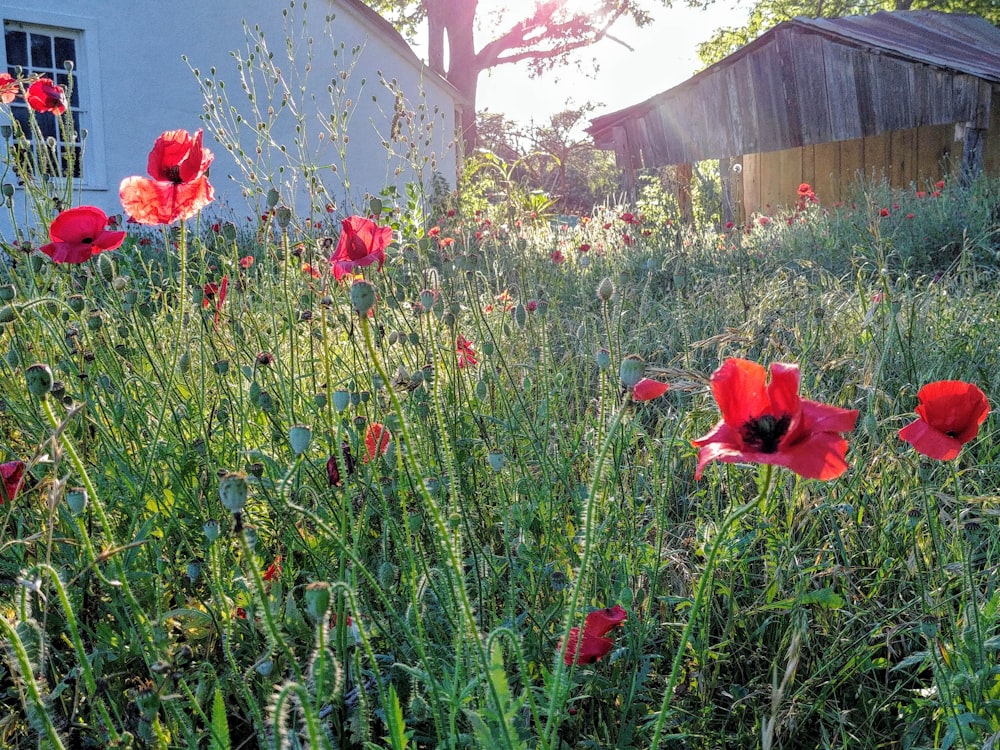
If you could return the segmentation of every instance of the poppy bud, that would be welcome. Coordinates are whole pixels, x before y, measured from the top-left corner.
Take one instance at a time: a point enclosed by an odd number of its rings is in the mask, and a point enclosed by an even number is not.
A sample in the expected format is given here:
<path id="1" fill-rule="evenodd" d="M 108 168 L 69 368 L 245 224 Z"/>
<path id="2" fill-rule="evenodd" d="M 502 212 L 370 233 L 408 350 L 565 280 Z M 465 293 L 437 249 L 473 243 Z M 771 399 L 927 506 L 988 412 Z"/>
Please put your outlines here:
<path id="1" fill-rule="evenodd" d="M 194 583 L 200 575 L 201 569 L 201 563 L 197 561 L 190 561 L 187 565 L 187 575 L 191 583 Z"/>
<path id="2" fill-rule="evenodd" d="M 37 363 L 28 367 L 25 373 L 26 382 L 29 393 L 37 397 L 43 397 L 51 391 L 53 380 L 53 375 L 51 370 L 48 365 Z"/>
<path id="3" fill-rule="evenodd" d="M 225 508 L 234 514 L 241 513 L 246 503 L 248 492 L 248 486 L 245 474 L 234 472 L 230 472 L 222 476 L 218 485 L 220 500 Z"/>
<path id="4" fill-rule="evenodd" d="M 615 291 L 613 281 L 608 277 L 606 277 L 600 281 L 596 290 L 597 296 L 601 301 L 606 302 L 611 299 Z"/>
<path id="5" fill-rule="evenodd" d="M 375 288 L 370 282 L 363 280 L 355 280 L 352 285 L 349 294 L 351 305 L 358 314 L 365 317 L 375 304 L 376 298 Z"/>
<path id="6" fill-rule="evenodd" d="M 177 369 L 179 373 L 184 374 L 188 372 L 190 368 L 191 357 L 190 352 L 184 350 L 180 355 L 177 362 Z"/>
<path id="7" fill-rule="evenodd" d="M 425 289 L 420 292 L 420 304 L 424 312 L 429 312 L 432 308 L 436 299 L 436 295 L 433 290 Z"/>
<path id="8" fill-rule="evenodd" d="M 314 621 L 321 622 L 328 611 L 330 600 L 330 587 L 328 583 L 321 581 L 310 583 L 306 585 L 304 595 L 307 612 Z"/>
<path id="9" fill-rule="evenodd" d="M 311 429 L 307 425 L 299 424 L 289 427 L 289 440 L 293 453 L 298 456 L 305 452 L 308 448 L 311 442 Z"/>
<path id="10" fill-rule="evenodd" d="M 100 330 L 103 326 L 103 319 L 99 314 L 95 314 L 88 319 L 87 323 L 89 330 L 96 332 Z"/>
<path id="11" fill-rule="evenodd" d="M 619 373 L 622 385 L 631 390 L 643 377 L 645 370 L 645 361 L 640 357 L 636 355 L 628 355 L 621 361 Z"/>
<path id="12" fill-rule="evenodd" d="M 264 463 L 257 461 L 259 462 L 254 462 L 248 465 L 247 470 L 250 475 L 258 479 L 262 477 L 264 472 Z"/>
<path id="13" fill-rule="evenodd" d="M 16 292 L 15 287 L 11 284 L 7 284 L 0 286 L 0 301 L 10 301 L 14 299 Z"/>
<path id="14" fill-rule="evenodd" d="M 527 318 L 527 311 L 524 305 L 519 303 L 515 308 L 513 312 L 513 317 L 515 322 L 518 326 L 523 328 L 526 324 Z"/>
<path id="15" fill-rule="evenodd" d="M 268 209 L 272 209 L 276 207 L 279 200 L 280 196 L 277 190 L 273 188 L 268 190 L 266 198 L 266 204 Z"/>
<path id="16" fill-rule="evenodd" d="M 220 375 L 224 375 L 228 373 L 229 369 L 229 361 L 226 359 L 221 359 L 214 363 L 214 369 L 216 373 Z"/>
<path id="17" fill-rule="evenodd" d="M 237 237 L 237 229 L 235 223 L 228 221 L 223 223 L 220 228 L 220 232 L 223 238 L 229 241 L 235 241 Z"/>
<path id="18" fill-rule="evenodd" d="M 290 223 L 292 214 L 290 209 L 284 205 L 276 207 L 275 212 L 275 216 L 278 226 L 282 229 L 287 229 Z"/>
<path id="19" fill-rule="evenodd" d="M 67 504 L 71 512 L 75 516 L 79 516 L 84 510 L 88 500 L 88 496 L 85 488 L 81 487 L 75 487 L 69 489 L 66 494 L 66 498 Z"/>
<path id="20" fill-rule="evenodd" d="M 388 590 L 394 585 L 398 578 L 398 568 L 386 559 L 380 565 L 377 571 L 377 577 L 382 588 Z"/>
<path id="21" fill-rule="evenodd" d="M 598 367 L 602 372 L 610 366 L 610 352 L 605 348 L 600 348 L 595 355 L 595 360 Z"/>

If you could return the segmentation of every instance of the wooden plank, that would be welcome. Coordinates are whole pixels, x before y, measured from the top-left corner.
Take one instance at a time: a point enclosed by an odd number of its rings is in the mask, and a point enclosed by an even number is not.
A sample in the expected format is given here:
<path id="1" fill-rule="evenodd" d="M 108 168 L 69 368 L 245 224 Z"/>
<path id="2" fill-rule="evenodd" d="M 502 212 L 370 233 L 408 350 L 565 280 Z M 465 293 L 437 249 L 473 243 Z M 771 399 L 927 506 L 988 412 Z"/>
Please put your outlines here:
<path id="1" fill-rule="evenodd" d="M 781 75 L 782 62 L 774 43 L 758 48 L 755 53 L 746 57 L 750 62 L 751 76 L 754 82 L 754 88 L 758 126 L 759 147 L 762 152 L 778 150 L 788 143 L 789 135 L 788 112 Z"/>
<path id="2" fill-rule="evenodd" d="M 791 50 L 791 55 L 794 63 L 792 73 L 795 82 L 796 98 L 801 134 L 801 145 L 827 142 L 833 138 L 831 107 L 828 91 L 830 83 L 826 72 L 824 48 L 831 43 L 819 35 L 801 32 L 796 37 Z M 792 145 L 796 145 L 793 138 Z"/>
<path id="3" fill-rule="evenodd" d="M 750 154 L 761 152 L 760 122 L 757 115 L 756 94 L 756 88 L 748 56 L 738 59 L 731 67 L 733 76 L 736 86 L 736 101 L 731 100 L 731 107 L 738 108 L 743 126 L 745 151 Z"/>
<path id="4" fill-rule="evenodd" d="M 840 182 L 840 156 L 841 142 L 830 142 L 813 146 L 813 180 L 811 184 L 815 193 L 822 203 L 829 205 L 841 199 Z"/>
<path id="5" fill-rule="evenodd" d="M 722 72 L 725 87 L 726 107 L 729 119 L 728 123 L 733 143 L 733 154 L 740 154 L 747 149 L 746 145 L 746 136 L 743 123 L 744 117 L 740 102 L 738 79 L 733 66 L 727 66 Z"/>
<path id="6" fill-rule="evenodd" d="M 875 134 L 912 127 L 916 125 L 914 114 L 914 81 L 910 64 L 885 55 L 875 55 L 872 60 L 877 62 L 878 68 L 875 78 L 875 89 L 877 98 L 875 102 Z"/>
<path id="7" fill-rule="evenodd" d="M 777 152 L 772 151 L 760 154 L 760 167 L 759 204 L 758 211 L 769 215 L 775 210 L 774 195 L 774 186 L 780 183 L 781 177 L 781 168 Z"/>
<path id="8" fill-rule="evenodd" d="M 808 183 L 815 190 L 816 175 L 815 164 L 815 155 L 816 149 L 820 147 L 820 145 L 810 145 L 802 147 L 801 152 L 801 159 L 800 182 Z"/>
<path id="9" fill-rule="evenodd" d="M 830 114 L 831 140 L 842 141 L 861 137 L 859 106 L 859 87 L 855 72 L 860 60 L 857 51 L 832 41 L 827 41 L 823 48 L 824 67 L 831 105 Z"/>
<path id="10" fill-rule="evenodd" d="M 812 89 L 799 89 L 795 55 L 795 51 L 808 35 L 793 27 L 789 28 L 778 26 L 774 31 L 771 49 L 777 60 L 777 78 L 771 78 L 771 85 L 780 87 L 780 111 L 785 123 L 785 131 L 781 140 L 776 147 L 782 149 L 801 146 L 805 143 L 804 126 L 802 119 L 802 100 L 811 100 L 815 93 Z"/>
<path id="11" fill-rule="evenodd" d="M 890 179 L 887 168 L 889 164 L 889 135 L 884 133 L 879 135 L 869 136 L 863 139 L 865 180 L 877 184 Z"/>
<path id="12" fill-rule="evenodd" d="M 801 148 L 785 149 L 777 152 L 778 172 L 778 181 L 770 189 L 769 197 L 765 196 L 766 202 L 770 202 L 774 206 L 789 206 L 794 204 L 797 194 L 797 188 L 803 181 L 803 149 Z"/>
<path id="13" fill-rule="evenodd" d="M 840 142 L 840 161 L 839 178 L 840 184 L 838 190 L 840 200 L 844 200 L 848 194 L 860 180 L 865 180 L 866 170 L 864 156 L 864 144 L 863 139 L 854 139 Z"/>
<path id="14" fill-rule="evenodd" d="M 761 179 L 761 153 L 745 154 L 742 161 L 743 167 L 742 171 L 744 198 L 744 209 L 745 215 L 748 219 L 761 210 L 762 203 L 760 191 Z"/>
<path id="15" fill-rule="evenodd" d="M 917 177 L 916 162 L 917 158 L 916 147 L 917 143 L 916 134 L 916 129 L 894 130 L 889 136 L 889 177 L 891 185 L 898 188 L 908 188 L 915 182 Z"/>

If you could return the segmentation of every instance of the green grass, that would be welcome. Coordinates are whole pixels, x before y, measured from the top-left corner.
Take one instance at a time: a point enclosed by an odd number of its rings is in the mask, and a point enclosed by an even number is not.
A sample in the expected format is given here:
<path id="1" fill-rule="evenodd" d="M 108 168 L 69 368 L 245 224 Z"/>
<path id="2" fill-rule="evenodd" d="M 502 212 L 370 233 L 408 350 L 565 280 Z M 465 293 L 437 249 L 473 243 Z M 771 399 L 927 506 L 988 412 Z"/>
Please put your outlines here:
<path id="1" fill-rule="evenodd" d="M 992 399 L 1000 388 L 993 186 L 917 199 L 871 185 L 850 208 L 813 207 L 786 223 L 721 234 L 622 223 L 619 210 L 570 227 L 540 223 L 515 230 L 471 216 L 442 217 L 437 239 L 396 210 L 381 218 L 403 228 L 383 270 L 366 269 L 379 294 L 374 316 L 363 321 L 351 309 L 346 285 L 332 282 L 315 234 L 246 228 L 157 234 L 70 269 L 19 254 L 5 276 L 14 293 L 0 331 L 0 460 L 26 460 L 31 477 L 15 501 L 0 506 L 0 745 L 7 747 L 139 747 L 646 748 L 871 748 L 980 747 L 1000 732 L 1000 683 L 995 672 L 1000 447 L 991 419 L 952 467 L 921 458 L 895 435 L 911 417 L 920 385 L 942 378 L 975 381 Z M 695 439 L 719 419 L 707 376 L 729 356 L 801 365 L 804 397 L 861 411 L 842 478 L 825 483 L 747 466 L 714 464 L 695 482 Z M 629 614 L 605 659 L 567 668 L 558 645 L 590 610 L 621 603 Z M 631 404 L 618 381 L 618 363 L 635 353 L 672 389 L 655 401 Z M 249 499 L 238 517 L 222 507 L 218 480 L 225 473 L 245 475 Z M 58 385 L 42 398 L 28 393 L 24 370 L 34 362 L 49 366 Z M 375 422 L 393 433 L 387 453 L 365 462 L 364 430 Z M 458 334 L 474 342 L 479 364 L 460 368 L 454 349 Z M 297 456 L 288 440 L 293 425 L 309 426 L 312 442 Z M 230 292 L 203 305 L 203 287 L 226 274 Z M 437 293 L 429 312 L 419 305 L 423 289 Z M 595 290 L 607 278 L 615 291 L 606 301 Z M 333 455 L 343 483 L 327 481 Z M 880 205 L 904 206 L 878 218 Z"/>

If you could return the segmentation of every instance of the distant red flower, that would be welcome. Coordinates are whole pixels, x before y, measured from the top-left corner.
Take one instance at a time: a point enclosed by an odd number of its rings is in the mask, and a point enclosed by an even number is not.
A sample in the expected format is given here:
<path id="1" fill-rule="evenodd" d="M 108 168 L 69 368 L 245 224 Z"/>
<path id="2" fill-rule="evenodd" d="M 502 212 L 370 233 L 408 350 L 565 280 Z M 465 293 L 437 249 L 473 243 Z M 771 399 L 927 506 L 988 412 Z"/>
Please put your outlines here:
<path id="1" fill-rule="evenodd" d="M 761 226 L 765 226 L 770 225 L 771 221 L 770 217 L 766 216 L 762 216 L 758 218 L 758 224 Z"/>
<path id="2" fill-rule="evenodd" d="M 26 94 L 26 101 L 31 108 L 38 112 L 48 112 L 58 116 L 63 114 L 66 110 L 65 92 L 61 86 L 54 84 L 50 78 L 40 78 L 28 87 Z"/>
<path id="3" fill-rule="evenodd" d="M 939 190 L 943 190 L 945 188 L 945 184 L 946 184 L 944 180 L 940 180 L 935 183 L 935 187 Z"/>
<path id="4" fill-rule="evenodd" d="M 797 192 L 799 196 L 808 196 L 813 194 L 813 189 L 809 183 L 801 183 L 798 188 Z"/>
<path id="5" fill-rule="evenodd" d="M 62 211 L 51 223 L 49 231 L 51 242 L 39 248 L 41 252 L 49 256 L 54 262 L 78 264 L 101 252 L 118 248 L 126 237 L 125 231 L 107 231 L 109 220 L 103 211 L 93 206 L 80 206 Z"/>
<path id="6" fill-rule="evenodd" d="M 645 401 L 654 399 L 664 394 L 669 388 L 668 384 L 660 381 L 648 378 L 641 378 L 635 385 L 632 390 L 632 396 L 634 401 Z"/>
<path id="7" fill-rule="evenodd" d="M 705 466 L 712 461 L 761 463 L 783 466 L 804 477 L 828 480 L 840 476 L 847 468 L 845 457 L 848 443 L 841 434 L 854 429 L 859 412 L 801 399 L 798 394 L 800 377 L 798 365 L 774 362 L 770 367 L 770 380 L 761 364 L 731 357 L 713 373 L 711 380 L 712 390 L 723 417 L 710 432 L 691 443 L 699 450 L 696 479 L 700 479 Z"/>
<path id="8" fill-rule="evenodd" d="M 342 484 L 342 480 L 338 463 L 335 455 L 331 455 L 328 460 L 327 465 L 327 470 L 328 482 L 330 486 L 338 486 Z M 341 450 L 345 470 L 348 475 L 352 474 L 355 469 L 355 461 L 351 451 L 350 444 L 346 441 L 342 441 Z"/>
<path id="9" fill-rule="evenodd" d="M 429 237 L 435 237 L 439 235 L 441 230 L 439 226 L 434 226 L 429 229 L 427 233 Z"/>
<path id="10" fill-rule="evenodd" d="M 588 243 L 581 243 L 577 248 L 579 252 L 584 253 L 588 252 L 591 248 L 591 245 Z"/>
<path id="11" fill-rule="evenodd" d="M 282 564 L 281 566 L 282 559 L 281 555 L 277 555 L 274 560 L 262 574 L 262 578 L 266 583 L 277 579 L 280 577 L 282 570 Z"/>
<path id="12" fill-rule="evenodd" d="M 890 216 L 890 209 L 884 207 L 880 209 L 879 214 L 880 217 L 886 217 Z"/>
<path id="13" fill-rule="evenodd" d="M 149 225 L 167 224 L 191 218 L 214 199 L 214 190 L 208 181 L 207 172 L 213 158 L 211 151 L 202 145 L 202 130 L 197 131 L 193 136 L 184 130 L 166 131 L 157 138 L 149 155 L 147 167 L 150 178 L 137 176 L 125 178 L 120 185 L 119 194 L 124 209 L 136 222 Z"/>
<path id="14" fill-rule="evenodd" d="M 957 457 L 963 445 L 974 439 L 990 411 L 989 403 L 985 395 L 976 385 L 960 381 L 945 380 L 930 383 L 922 387 L 918 393 L 919 404 L 915 410 L 919 418 L 899 431 L 899 437 L 910 444 L 919 453 L 938 460 L 951 460 Z"/>
<path id="15" fill-rule="evenodd" d="M 243 257 L 239 260 L 239 264 L 241 268 L 245 269 L 249 269 L 254 264 L 255 260 L 254 256 L 248 255 Z"/>
<path id="16" fill-rule="evenodd" d="M 0 103 L 9 104 L 14 101 L 15 97 L 19 92 L 19 86 L 16 79 L 8 73 L 0 73 Z"/>
<path id="17" fill-rule="evenodd" d="M 534 313 L 538 308 L 539 304 L 537 300 L 531 299 L 533 300 L 528 300 L 525 304 L 525 308 L 528 313 Z"/>
<path id="18" fill-rule="evenodd" d="M 392 227 L 378 225 L 369 219 L 355 215 L 342 220 L 342 230 L 334 253 L 330 260 L 333 267 L 334 278 L 338 281 L 358 267 L 366 267 L 377 261 L 380 269 L 385 262 L 385 249 L 392 240 Z"/>
<path id="19" fill-rule="evenodd" d="M 559 264 L 563 263 L 566 259 L 562 252 L 557 248 L 550 253 L 550 257 L 551 261 L 555 264 Z"/>
<path id="20" fill-rule="evenodd" d="M 314 278 L 320 278 L 320 271 L 315 267 L 307 263 L 302 265 L 301 270 L 302 272 L 311 276 Z"/>
<path id="21" fill-rule="evenodd" d="M 478 359 L 473 347 L 473 342 L 459 335 L 456 340 L 457 364 L 460 369 L 470 366 L 474 366 L 478 364 Z"/>
<path id="22" fill-rule="evenodd" d="M 567 640 L 564 660 L 567 665 L 592 663 L 607 655 L 613 647 L 613 640 L 604 636 L 627 619 L 627 613 L 619 604 L 614 607 L 593 611 L 586 616 L 581 640 L 579 627 L 572 627 Z"/>
<path id="23" fill-rule="evenodd" d="M 226 298 L 228 289 L 228 276 L 223 276 L 221 283 L 209 282 L 204 285 L 202 302 L 203 308 L 208 308 L 214 298 L 215 303 L 215 311 L 214 324 L 217 328 L 223 304 Z"/>
<path id="24" fill-rule="evenodd" d="M 370 423 L 366 429 L 364 441 L 366 450 L 365 461 L 368 462 L 373 460 L 379 455 L 383 455 L 387 452 L 389 443 L 392 437 L 390 430 L 379 423 Z"/>
<path id="25" fill-rule="evenodd" d="M 3 495 L 0 499 L 0 503 L 14 500 L 22 484 L 25 468 L 24 462 L 17 460 L 0 464 L 0 477 L 3 483 Z"/>

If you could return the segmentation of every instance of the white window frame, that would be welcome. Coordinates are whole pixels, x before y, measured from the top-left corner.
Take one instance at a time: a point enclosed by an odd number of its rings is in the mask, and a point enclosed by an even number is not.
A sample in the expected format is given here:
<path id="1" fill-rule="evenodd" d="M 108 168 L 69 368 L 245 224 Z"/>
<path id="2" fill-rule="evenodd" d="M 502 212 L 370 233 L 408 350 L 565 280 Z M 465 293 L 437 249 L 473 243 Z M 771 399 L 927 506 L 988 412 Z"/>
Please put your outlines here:
<path id="1" fill-rule="evenodd" d="M 101 86 L 100 78 L 98 20 L 91 17 L 75 16 L 22 9 L 6 9 L 1 11 L 4 32 L 12 25 L 51 36 L 64 36 L 75 40 L 76 64 L 73 72 L 79 103 L 79 116 L 77 127 L 81 137 L 87 132 L 82 144 L 83 154 L 80 177 L 74 180 L 76 187 L 85 190 L 108 190 L 107 179 Z M 8 66 L 5 43 L 0 45 L 0 72 L 7 72 Z"/>

